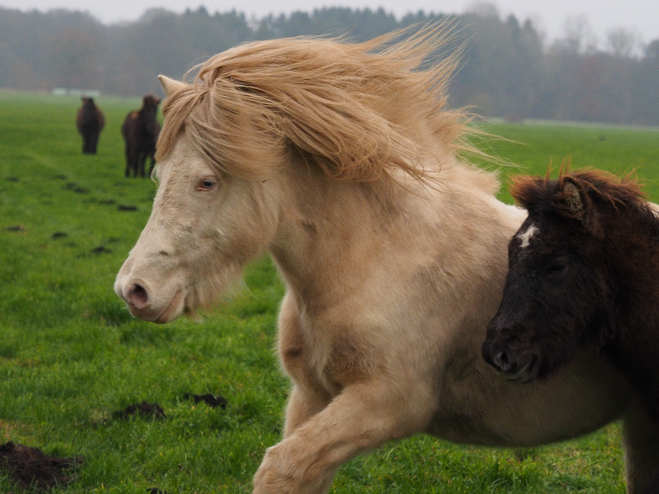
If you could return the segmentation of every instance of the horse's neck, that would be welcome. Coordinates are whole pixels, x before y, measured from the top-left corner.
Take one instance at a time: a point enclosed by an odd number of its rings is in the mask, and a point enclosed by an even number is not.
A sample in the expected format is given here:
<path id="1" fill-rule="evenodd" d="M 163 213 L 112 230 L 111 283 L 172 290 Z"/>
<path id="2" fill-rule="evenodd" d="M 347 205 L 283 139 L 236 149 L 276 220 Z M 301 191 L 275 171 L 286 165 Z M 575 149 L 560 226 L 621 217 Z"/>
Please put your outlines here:
<path id="1" fill-rule="evenodd" d="M 95 111 L 96 109 L 94 105 L 88 104 L 89 105 L 85 105 L 83 112 L 83 117 L 85 122 L 87 123 L 92 122 L 95 117 Z"/>
<path id="2" fill-rule="evenodd" d="M 301 296 L 327 306 L 361 291 L 365 280 L 372 280 L 367 286 L 397 282 L 396 275 L 409 276 L 411 271 L 434 265 L 438 258 L 455 260 L 455 264 L 464 264 L 462 256 L 477 258 L 471 263 L 489 264 L 481 251 L 487 250 L 489 243 L 497 246 L 497 255 L 505 257 L 507 239 L 521 223 L 522 214 L 514 214 L 490 195 L 453 175 L 447 170 L 440 183 L 433 186 L 424 186 L 411 179 L 403 186 L 382 181 L 374 184 L 338 183 L 327 178 L 317 169 L 298 168 L 289 174 L 278 234 L 270 249 L 289 286 Z M 505 267 L 505 260 L 497 259 L 496 269 Z M 495 267 L 482 266 L 487 272 Z"/>
<path id="3" fill-rule="evenodd" d="M 155 117 L 156 113 L 151 109 L 143 106 L 138 112 L 140 118 L 144 123 L 155 120 Z"/>
<path id="4" fill-rule="evenodd" d="M 659 228 L 657 219 L 647 215 L 629 216 L 611 215 L 603 226 L 607 236 L 605 243 L 608 247 L 605 259 L 616 290 L 616 306 L 615 317 L 616 321 L 614 347 L 621 354 L 620 358 L 633 359 L 647 351 L 651 352 L 648 360 L 654 360 L 659 350 L 659 241 L 657 235 Z M 655 368 L 659 372 L 659 359 Z"/>
<path id="5" fill-rule="evenodd" d="M 659 220 L 655 217 L 648 214 L 614 214 L 603 216 L 603 224 L 601 225 L 605 238 L 602 242 L 605 247 L 605 254 L 604 261 L 608 265 L 610 273 L 620 290 L 624 292 L 619 294 L 624 298 L 630 298 L 644 304 L 648 294 L 652 294 L 649 299 L 656 300 L 659 296 Z M 632 303 L 630 307 L 636 305 Z"/>
<path id="6" fill-rule="evenodd" d="M 351 283 L 357 273 L 367 268 L 373 253 L 373 245 L 380 236 L 375 225 L 375 213 L 364 191 L 372 187 L 351 183 L 334 182 L 315 169 L 308 169 L 294 173 L 287 173 L 284 198 L 278 231 L 270 250 L 281 270 L 290 288 L 315 300 L 330 299 L 341 296 L 340 291 L 350 290 Z M 340 279 L 343 286 L 337 287 L 335 281 Z M 382 217 L 383 229 L 388 220 Z"/>

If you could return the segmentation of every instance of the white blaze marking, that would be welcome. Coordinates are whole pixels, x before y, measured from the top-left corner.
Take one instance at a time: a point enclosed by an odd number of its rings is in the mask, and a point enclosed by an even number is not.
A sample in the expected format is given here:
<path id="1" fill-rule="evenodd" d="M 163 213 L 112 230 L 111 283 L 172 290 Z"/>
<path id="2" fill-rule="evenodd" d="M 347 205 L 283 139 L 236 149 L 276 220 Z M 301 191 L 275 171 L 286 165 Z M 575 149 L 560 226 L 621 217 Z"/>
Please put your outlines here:
<path id="1" fill-rule="evenodd" d="M 521 248 L 525 248 L 528 247 L 531 239 L 539 230 L 535 225 L 531 225 L 525 232 L 519 232 L 518 237 L 521 241 Z"/>

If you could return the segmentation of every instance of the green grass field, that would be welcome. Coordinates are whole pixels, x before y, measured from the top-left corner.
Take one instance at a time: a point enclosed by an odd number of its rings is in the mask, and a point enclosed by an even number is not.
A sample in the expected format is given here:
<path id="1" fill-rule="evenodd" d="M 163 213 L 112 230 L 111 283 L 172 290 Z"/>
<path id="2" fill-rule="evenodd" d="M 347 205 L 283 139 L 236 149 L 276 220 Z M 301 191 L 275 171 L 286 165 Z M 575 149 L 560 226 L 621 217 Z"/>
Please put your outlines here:
<path id="1" fill-rule="evenodd" d="M 276 312 L 284 290 L 268 256 L 247 268 L 243 289 L 199 323 L 183 319 L 161 327 L 132 319 L 112 290 L 115 275 L 147 220 L 156 186 L 151 180 L 124 179 L 123 144 L 118 130 L 127 111 L 139 107 L 140 101 L 98 97 L 97 101 L 107 117 L 97 156 L 84 156 L 74 122 L 79 99 L 0 92 L 0 440 L 39 448 L 48 455 L 85 458 L 73 483 L 52 491 L 72 493 L 143 493 L 154 486 L 168 493 L 250 492 L 251 480 L 266 448 L 280 440 L 283 409 L 289 387 L 275 356 Z M 624 493 L 623 466 L 619 427 L 615 425 L 577 441 L 522 451 L 457 446 L 422 435 L 392 444 L 372 454 L 354 459 L 339 471 L 332 493 Z M 513 141 L 490 141 L 486 150 L 523 166 L 503 168 L 502 178 L 513 172 L 544 173 L 551 161 L 556 168 L 568 156 L 575 167 L 589 166 L 622 172 L 637 170 L 652 198 L 659 199 L 659 130 L 544 124 L 522 125 L 484 124 L 485 130 Z M 125 421 L 112 419 L 113 412 L 143 400 L 163 406 L 167 419 L 135 418 Z M 225 410 L 182 400 L 185 392 L 222 394 L 229 402 Z M 16 488 L 0 473 L 0 494 Z M 502 200 L 511 201 L 503 190 Z"/>

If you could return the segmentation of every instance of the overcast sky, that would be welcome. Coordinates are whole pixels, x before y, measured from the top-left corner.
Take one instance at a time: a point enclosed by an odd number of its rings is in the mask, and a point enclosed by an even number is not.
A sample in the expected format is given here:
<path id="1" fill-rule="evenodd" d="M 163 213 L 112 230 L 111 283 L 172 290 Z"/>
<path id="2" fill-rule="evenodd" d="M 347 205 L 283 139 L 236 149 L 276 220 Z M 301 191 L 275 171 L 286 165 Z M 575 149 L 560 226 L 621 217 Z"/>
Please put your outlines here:
<path id="1" fill-rule="evenodd" d="M 376 9 L 381 7 L 401 18 L 405 13 L 421 10 L 427 13 L 464 13 L 480 2 L 472 0 L 0 0 L 0 6 L 26 11 L 36 9 L 42 11 L 58 8 L 87 11 L 105 24 L 137 20 L 148 8 L 161 7 L 179 13 L 188 8 L 195 10 L 202 5 L 211 13 L 235 10 L 243 12 L 250 18 L 254 16 L 258 18 L 270 14 L 289 13 L 296 10 L 312 12 L 316 8 L 339 6 Z M 496 0 L 488 3 L 496 5 L 502 17 L 506 17 L 512 12 L 519 20 L 532 19 L 539 30 L 547 35 L 549 41 L 564 35 L 566 20 L 585 16 L 593 33 L 603 46 L 609 31 L 622 28 L 636 32 L 644 43 L 659 39 L 659 0 Z"/>

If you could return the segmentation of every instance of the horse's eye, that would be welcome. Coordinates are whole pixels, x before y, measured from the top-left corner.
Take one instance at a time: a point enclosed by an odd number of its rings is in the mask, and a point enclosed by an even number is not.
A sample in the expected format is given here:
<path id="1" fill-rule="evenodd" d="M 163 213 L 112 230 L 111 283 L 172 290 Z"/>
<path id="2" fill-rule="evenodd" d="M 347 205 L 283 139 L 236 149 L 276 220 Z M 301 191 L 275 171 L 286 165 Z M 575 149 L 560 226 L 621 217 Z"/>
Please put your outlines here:
<path id="1" fill-rule="evenodd" d="M 217 180 L 213 177 L 202 177 L 198 182 L 196 188 L 197 191 L 209 191 L 215 188 L 217 184 Z"/>
<path id="2" fill-rule="evenodd" d="M 556 260 L 548 265 L 546 269 L 547 274 L 559 274 L 565 271 L 565 270 L 567 266 L 567 262 L 563 260 Z"/>

